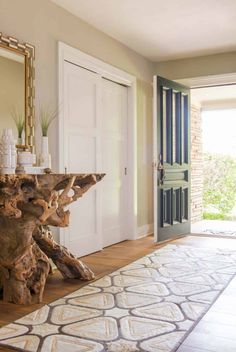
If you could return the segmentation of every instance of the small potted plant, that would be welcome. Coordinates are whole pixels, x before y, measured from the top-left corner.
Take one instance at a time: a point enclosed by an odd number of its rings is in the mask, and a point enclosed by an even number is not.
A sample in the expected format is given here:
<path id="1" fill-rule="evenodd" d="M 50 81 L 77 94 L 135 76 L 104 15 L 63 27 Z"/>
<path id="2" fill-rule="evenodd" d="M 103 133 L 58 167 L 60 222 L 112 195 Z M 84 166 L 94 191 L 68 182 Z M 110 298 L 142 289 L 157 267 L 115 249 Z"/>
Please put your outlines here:
<path id="1" fill-rule="evenodd" d="M 50 105 L 46 106 L 40 106 L 39 115 L 39 121 L 41 126 L 42 136 L 41 150 L 40 159 L 40 166 L 47 168 L 51 168 L 51 156 L 49 152 L 48 141 L 48 131 L 51 124 L 58 114 L 58 109 L 52 109 Z"/>
<path id="2" fill-rule="evenodd" d="M 11 110 L 11 115 L 15 123 L 17 130 L 18 135 L 18 139 L 17 143 L 18 145 L 22 145 L 22 134 L 24 129 L 25 121 L 24 114 L 17 110 L 19 109 L 15 108 Z"/>

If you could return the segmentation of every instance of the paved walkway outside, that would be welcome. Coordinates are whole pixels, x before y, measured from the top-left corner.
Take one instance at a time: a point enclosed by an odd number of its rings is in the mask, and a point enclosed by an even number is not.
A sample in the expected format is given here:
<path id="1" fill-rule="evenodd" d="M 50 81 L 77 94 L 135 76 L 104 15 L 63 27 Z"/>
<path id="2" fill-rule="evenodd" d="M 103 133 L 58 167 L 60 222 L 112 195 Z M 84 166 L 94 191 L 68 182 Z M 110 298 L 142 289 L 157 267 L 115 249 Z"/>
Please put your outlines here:
<path id="1" fill-rule="evenodd" d="M 214 220 L 202 220 L 191 225 L 191 233 L 205 234 L 216 235 L 227 236 L 231 236 L 236 238 L 236 222 L 234 221 Z"/>

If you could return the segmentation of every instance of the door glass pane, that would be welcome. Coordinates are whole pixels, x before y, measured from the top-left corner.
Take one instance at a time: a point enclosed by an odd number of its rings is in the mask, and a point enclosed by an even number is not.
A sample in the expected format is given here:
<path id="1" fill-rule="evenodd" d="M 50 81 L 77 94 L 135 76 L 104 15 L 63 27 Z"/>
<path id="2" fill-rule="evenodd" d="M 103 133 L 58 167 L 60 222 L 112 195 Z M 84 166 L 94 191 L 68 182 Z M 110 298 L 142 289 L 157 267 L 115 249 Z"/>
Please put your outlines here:
<path id="1" fill-rule="evenodd" d="M 188 96 L 185 94 L 183 94 L 182 97 L 182 138 L 182 162 L 184 163 L 188 163 L 188 122 Z"/>
<path id="2" fill-rule="evenodd" d="M 181 215 L 182 213 L 181 219 L 182 217 L 182 222 L 184 222 L 188 220 L 188 188 L 183 188 L 181 194 Z"/>
<path id="3" fill-rule="evenodd" d="M 181 215 L 180 211 L 181 207 L 180 192 L 180 188 L 173 188 L 173 202 L 172 200 L 173 223 L 176 224 L 181 222 Z"/>
<path id="4" fill-rule="evenodd" d="M 167 141 L 167 133 L 166 114 L 166 91 L 163 87 L 162 94 L 162 150 L 163 162 L 166 163 L 167 161 L 167 149 L 166 145 Z"/>
<path id="5" fill-rule="evenodd" d="M 172 104 L 173 104 L 172 109 L 172 149 L 173 153 L 172 158 L 174 164 L 176 161 L 176 126 L 177 128 L 176 123 L 176 91 L 173 91 Z"/>
<path id="6" fill-rule="evenodd" d="M 175 115 L 176 115 L 175 119 L 176 131 L 176 155 L 175 162 L 179 164 L 181 164 L 181 142 L 181 92 L 179 92 L 175 94 L 175 105 L 176 111 Z"/>
<path id="7" fill-rule="evenodd" d="M 167 157 L 167 163 L 171 164 L 173 163 L 172 154 L 172 89 L 168 89 L 166 92 L 166 139 Z"/>
<path id="8" fill-rule="evenodd" d="M 172 212 L 171 208 L 172 204 L 172 194 L 171 189 L 162 189 L 161 192 L 162 205 L 161 212 L 161 227 L 166 227 L 171 225 L 172 223 L 172 218 L 171 220 Z"/>

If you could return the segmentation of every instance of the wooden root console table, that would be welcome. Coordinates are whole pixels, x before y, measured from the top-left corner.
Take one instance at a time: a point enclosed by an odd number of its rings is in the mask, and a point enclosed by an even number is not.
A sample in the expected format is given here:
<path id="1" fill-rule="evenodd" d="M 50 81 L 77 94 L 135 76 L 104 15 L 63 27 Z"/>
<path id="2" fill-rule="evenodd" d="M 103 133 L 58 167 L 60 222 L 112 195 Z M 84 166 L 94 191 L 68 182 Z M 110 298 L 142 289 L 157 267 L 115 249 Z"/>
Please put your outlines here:
<path id="1" fill-rule="evenodd" d="M 103 178 L 104 174 L 47 174 L 37 175 L 22 174 L 18 175 L 0 175 L 0 292 L 4 301 L 19 304 L 29 304 L 42 301 L 45 284 L 48 275 L 51 271 L 50 257 L 65 278 L 78 278 L 84 280 L 90 280 L 94 278 L 93 272 L 65 248 L 55 242 L 49 229 L 49 225 L 60 227 L 68 226 L 70 212 L 64 208 L 82 196 L 91 187 Z"/>

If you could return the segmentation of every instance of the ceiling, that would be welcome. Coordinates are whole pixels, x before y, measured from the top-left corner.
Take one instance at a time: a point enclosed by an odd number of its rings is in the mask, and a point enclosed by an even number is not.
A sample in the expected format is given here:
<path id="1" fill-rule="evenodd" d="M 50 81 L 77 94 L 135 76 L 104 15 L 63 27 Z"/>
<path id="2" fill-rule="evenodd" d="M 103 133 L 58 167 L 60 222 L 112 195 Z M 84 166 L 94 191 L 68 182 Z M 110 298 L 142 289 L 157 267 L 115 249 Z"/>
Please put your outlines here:
<path id="1" fill-rule="evenodd" d="M 218 108 L 229 108 L 236 107 L 236 86 L 235 84 L 233 85 L 213 87 L 208 87 L 193 89 L 191 91 L 191 98 L 192 102 L 200 104 L 203 108 L 207 108 L 211 109 Z"/>
<path id="2" fill-rule="evenodd" d="M 153 61 L 161 61 L 177 59 L 234 51 L 236 50 L 236 0 L 179 0 L 52 0 L 52 1 L 85 21 L 91 25 L 111 36 L 140 54 Z"/>

